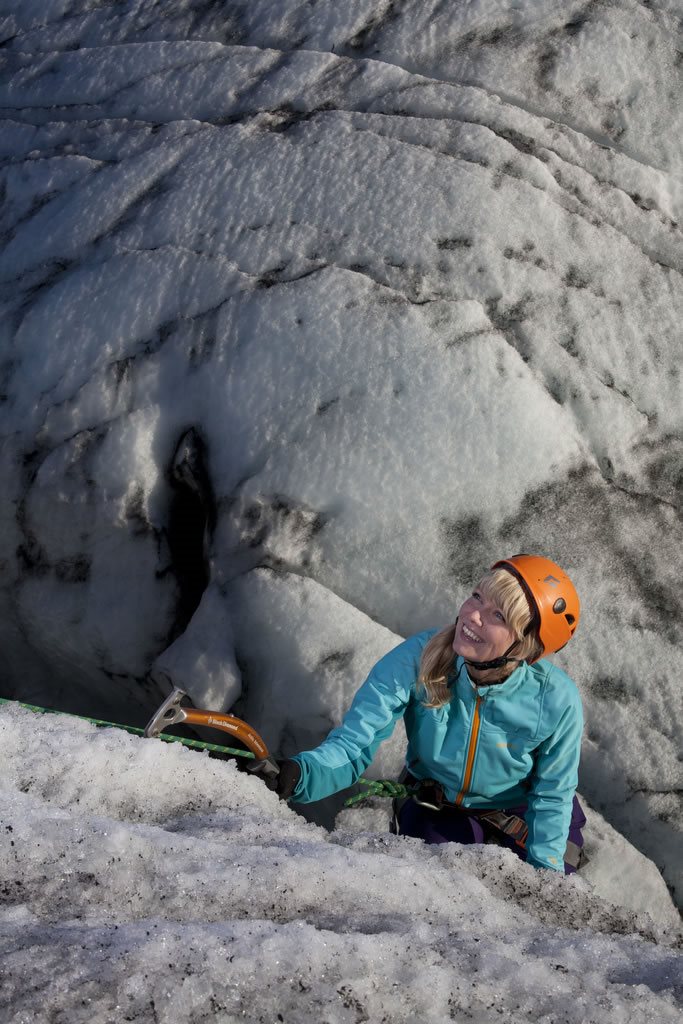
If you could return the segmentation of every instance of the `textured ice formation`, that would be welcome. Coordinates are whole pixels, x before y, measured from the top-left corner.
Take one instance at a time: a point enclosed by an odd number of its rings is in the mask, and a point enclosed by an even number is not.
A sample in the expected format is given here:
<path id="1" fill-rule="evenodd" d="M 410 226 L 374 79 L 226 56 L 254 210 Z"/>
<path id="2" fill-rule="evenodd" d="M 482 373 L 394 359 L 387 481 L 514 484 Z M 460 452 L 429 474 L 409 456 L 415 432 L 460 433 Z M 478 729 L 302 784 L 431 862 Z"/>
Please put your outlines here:
<path id="1" fill-rule="evenodd" d="M 104 1024 L 112 1020 L 182 1024 L 240 1020 L 319 1022 L 446 1020 L 565 1021 L 571 1024 L 678 1022 L 681 1014 L 681 935 L 677 916 L 653 865 L 639 869 L 640 883 L 651 888 L 650 913 L 614 907 L 582 880 L 533 869 L 500 848 L 426 847 L 418 841 L 358 827 L 329 832 L 302 820 L 250 775 L 238 772 L 232 763 L 61 716 L 41 716 L 7 705 L 0 709 L 0 894 L 0 1016 L 9 1023 L 66 1019 L 76 1024 Z M 631 863 L 625 842 L 615 835 L 608 862 Z"/>
<path id="2" fill-rule="evenodd" d="M 588 718 L 580 788 L 590 802 L 660 868 L 681 901 L 682 694 L 679 680 L 681 519 L 681 102 L 676 84 L 678 7 L 671 1 L 442 4 L 439 0 L 224 4 L 2 0 L 0 235 L 0 625 L 2 694 L 141 723 L 171 683 L 184 686 L 199 703 L 246 708 L 277 753 L 315 742 L 338 717 L 371 662 L 399 637 L 449 620 L 467 588 L 492 559 L 520 549 L 544 552 L 572 572 L 585 613 L 575 641 L 557 658 L 581 686 Z"/>

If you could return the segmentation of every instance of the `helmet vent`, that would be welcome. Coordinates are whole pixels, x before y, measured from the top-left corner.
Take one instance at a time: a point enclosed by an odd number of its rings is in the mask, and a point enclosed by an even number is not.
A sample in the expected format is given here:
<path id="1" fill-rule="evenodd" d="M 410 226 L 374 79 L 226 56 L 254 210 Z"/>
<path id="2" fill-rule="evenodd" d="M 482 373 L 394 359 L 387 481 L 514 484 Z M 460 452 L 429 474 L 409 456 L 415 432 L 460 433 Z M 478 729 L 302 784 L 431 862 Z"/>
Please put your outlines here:
<path id="1" fill-rule="evenodd" d="M 575 624 L 575 617 L 571 614 L 567 613 L 565 617 L 567 622 L 570 626 Z"/>
<path id="2" fill-rule="evenodd" d="M 566 607 L 566 602 L 564 598 L 560 597 L 554 602 L 553 607 L 553 613 L 559 614 L 565 611 Z"/>

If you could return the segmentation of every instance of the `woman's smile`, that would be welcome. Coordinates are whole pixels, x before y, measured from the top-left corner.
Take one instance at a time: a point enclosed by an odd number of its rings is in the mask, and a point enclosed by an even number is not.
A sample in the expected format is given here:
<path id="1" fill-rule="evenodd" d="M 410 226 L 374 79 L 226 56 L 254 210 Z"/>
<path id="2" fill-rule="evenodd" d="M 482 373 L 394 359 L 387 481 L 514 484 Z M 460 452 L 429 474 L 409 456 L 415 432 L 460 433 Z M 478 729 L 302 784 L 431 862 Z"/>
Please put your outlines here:
<path id="1" fill-rule="evenodd" d="M 463 623 L 462 628 L 462 633 L 466 638 L 471 640 L 476 643 L 482 643 L 483 641 L 481 637 L 480 637 L 470 629 L 469 629 L 465 623 Z"/>

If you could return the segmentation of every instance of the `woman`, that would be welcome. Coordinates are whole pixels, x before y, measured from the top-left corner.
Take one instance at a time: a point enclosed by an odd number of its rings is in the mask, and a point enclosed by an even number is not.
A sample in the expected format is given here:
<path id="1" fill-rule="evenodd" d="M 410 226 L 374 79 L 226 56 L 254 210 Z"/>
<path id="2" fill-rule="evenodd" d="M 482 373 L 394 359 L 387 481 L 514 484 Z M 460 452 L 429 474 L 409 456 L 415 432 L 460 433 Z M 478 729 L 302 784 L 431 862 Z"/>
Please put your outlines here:
<path id="1" fill-rule="evenodd" d="M 418 791 L 397 810 L 396 831 L 433 843 L 497 841 L 508 846 L 535 867 L 572 872 L 580 862 L 584 817 L 575 796 L 582 730 L 582 707 L 576 686 L 566 674 L 541 657 L 563 648 L 573 634 L 579 621 L 579 599 L 569 577 L 554 563 L 540 556 L 518 555 L 495 563 L 464 602 L 453 625 L 412 636 L 375 664 L 341 724 L 316 748 L 282 763 L 278 779 L 270 783 L 284 800 L 313 802 L 351 785 L 369 765 L 379 744 L 390 735 L 399 718 L 404 718 L 408 742 L 405 777 Z"/>

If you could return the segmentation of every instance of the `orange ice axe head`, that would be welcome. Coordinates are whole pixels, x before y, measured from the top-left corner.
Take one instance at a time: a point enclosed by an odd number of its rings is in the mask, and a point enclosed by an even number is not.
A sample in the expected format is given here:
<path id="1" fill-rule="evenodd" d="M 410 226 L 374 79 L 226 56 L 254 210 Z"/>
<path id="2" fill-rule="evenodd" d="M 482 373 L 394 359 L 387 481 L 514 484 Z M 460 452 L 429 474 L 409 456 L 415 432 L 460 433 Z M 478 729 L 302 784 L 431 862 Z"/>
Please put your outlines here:
<path id="1" fill-rule="evenodd" d="M 267 746 L 257 731 L 240 719 L 225 713 L 208 711 L 182 706 L 182 701 L 188 695 L 179 688 L 175 688 L 158 709 L 145 728 L 144 737 L 157 738 L 165 727 L 183 723 L 189 725 L 214 728 L 232 735 L 239 739 L 258 760 L 265 760 L 269 758 Z"/>

